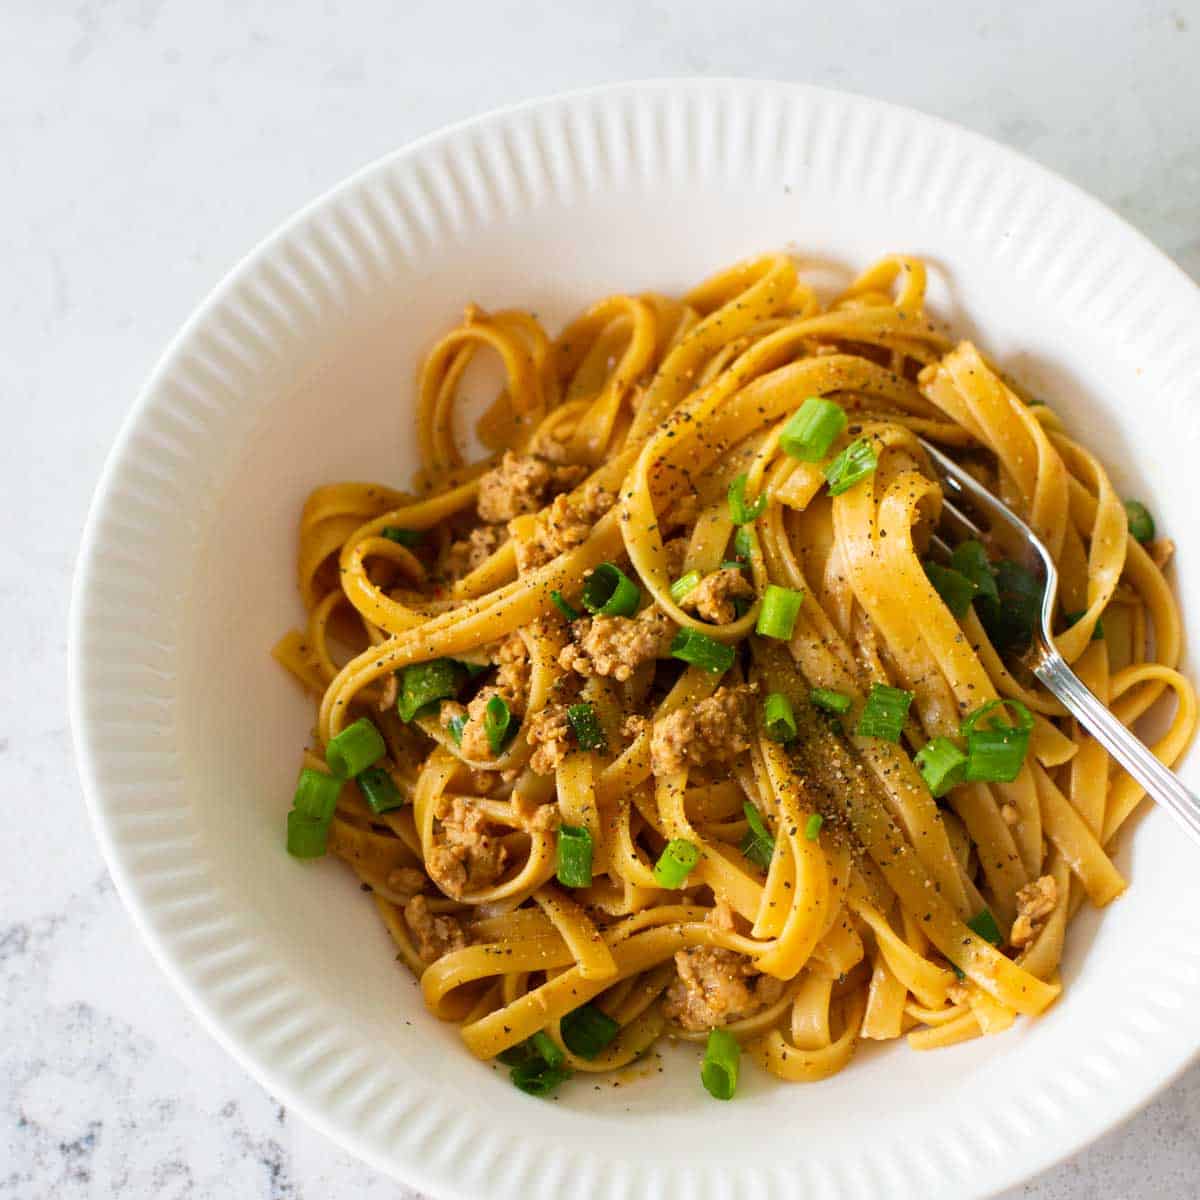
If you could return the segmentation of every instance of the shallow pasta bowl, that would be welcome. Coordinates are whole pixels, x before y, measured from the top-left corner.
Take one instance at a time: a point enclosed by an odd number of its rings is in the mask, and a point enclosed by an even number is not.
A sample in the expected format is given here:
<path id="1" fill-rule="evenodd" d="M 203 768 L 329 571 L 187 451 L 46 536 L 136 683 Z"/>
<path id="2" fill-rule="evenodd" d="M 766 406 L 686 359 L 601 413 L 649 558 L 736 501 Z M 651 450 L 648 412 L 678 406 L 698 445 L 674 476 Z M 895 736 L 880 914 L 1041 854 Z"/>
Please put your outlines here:
<path id="1" fill-rule="evenodd" d="M 717 1105 L 699 1086 L 694 1048 L 667 1051 L 660 1071 L 565 1087 L 555 1103 L 529 1098 L 466 1053 L 455 1029 L 431 1018 L 354 879 L 336 864 L 299 865 L 284 854 L 282 828 L 311 706 L 268 656 L 269 645 L 300 615 L 292 565 L 300 504 L 313 485 L 342 478 L 405 484 L 415 463 L 412 378 L 421 353 L 467 302 L 532 309 L 551 327 L 592 299 L 614 291 L 679 291 L 725 263 L 787 245 L 820 277 L 856 269 L 890 250 L 923 255 L 932 267 L 931 307 L 1055 407 L 1107 464 L 1119 489 L 1145 498 L 1181 549 L 1175 577 L 1186 614 L 1200 599 L 1196 490 L 1189 483 L 1200 438 L 1200 293 L 1169 261 L 1100 204 L 1011 152 L 943 123 L 877 102 L 795 85 L 710 80 L 617 86 L 527 105 L 431 136 L 371 166 L 302 212 L 240 264 L 179 333 L 136 403 L 106 467 L 87 526 L 75 585 L 70 650 L 73 721 L 85 792 L 114 880 L 163 967 L 217 1038 L 289 1107 L 374 1165 L 440 1197 L 958 1197 L 987 1195 L 1026 1178 L 1110 1128 L 1180 1072 L 1200 1046 L 1200 877 L 1191 848 L 1161 813 L 1146 813 L 1117 858 L 1132 887 L 1105 914 L 1084 913 L 1069 933 L 1063 1002 L 1005 1034 L 923 1056 L 900 1044 L 863 1050 L 843 1074 L 817 1085 L 785 1085 L 747 1068 L 736 1101 Z"/>

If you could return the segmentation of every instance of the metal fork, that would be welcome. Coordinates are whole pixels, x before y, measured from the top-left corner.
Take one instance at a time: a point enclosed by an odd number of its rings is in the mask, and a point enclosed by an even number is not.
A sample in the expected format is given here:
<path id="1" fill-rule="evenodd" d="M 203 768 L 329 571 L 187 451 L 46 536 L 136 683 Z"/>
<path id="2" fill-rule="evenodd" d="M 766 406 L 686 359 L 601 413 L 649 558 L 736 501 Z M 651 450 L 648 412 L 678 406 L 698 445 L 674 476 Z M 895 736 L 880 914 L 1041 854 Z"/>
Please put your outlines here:
<path id="1" fill-rule="evenodd" d="M 1200 843 L 1200 799 L 1097 699 L 1066 663 L 1055 647 L 1052 630 L 1058 587 L 1058 571 L 1046 547 L 1024 521 L 930 442 L 920 439 L 944 485 L 943 517 L 969 537 L 979 537 L 983 532 L 958 502 L 963 500 L 994 523 L 992 531 L 1028 547 L 1044 585 L 1040 623 L 1026 660 L 1036 677 L 1159 804 L 1164 805 L 1196 841 Z M 939 538 L 934 538 L 939 552 L 948 553 L 949 547 Z"/>

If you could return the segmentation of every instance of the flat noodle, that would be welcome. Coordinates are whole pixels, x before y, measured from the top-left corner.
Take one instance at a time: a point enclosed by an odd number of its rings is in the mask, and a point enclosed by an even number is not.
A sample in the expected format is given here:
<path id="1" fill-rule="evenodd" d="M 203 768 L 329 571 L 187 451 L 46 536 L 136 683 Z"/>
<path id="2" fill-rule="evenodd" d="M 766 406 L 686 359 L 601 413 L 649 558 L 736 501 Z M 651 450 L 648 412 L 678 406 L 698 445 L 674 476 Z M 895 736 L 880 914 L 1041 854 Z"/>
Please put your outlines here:
<path id="1" fill-rule="evenodd" d="M 378 727 L 399 806 L 375 813 L 379 778 L 343 785 L 334 816 L 317 834 L 358 876 L 435 1016 L 457 1023 L 471 1053 L 561 1057 L 557 1078 L 626 1068 L 664 1036 L 703 1042 L 720 1025 L 779 1079 L 814 1082 L 846 1067 L 860 1039 L 899 1040 L 924 1050 L 998 1032 L 1054 1003 L 1071 916 L 1082 903 L 1108 904 L 1127 886 L 1111 861 L 1112 842 L 1143 794 L 1022 666 L 1021 577 L 989 530 L 984 551 L 1007 594 L 951 611 L 926 560 L 945 500 L 917 437 L 935 438 L 1034 526 L 1054 554 L 1063 581 L 1058 646 L 1089 687 L 1127 723 L 1167 696 L 1175 705 L 1153 752 L 1170 765 L 1185 751 L 1197 724 L 1196 690 L 1178 671 L 1183 627 L 1161 563 L 1128 534 L 1125 510 L 1104 469 L 1048 409 L 1030 407 L 971 343 L 949 341 L 924 314 L 925 265 L 903 255 L 881 259 L 825 308 L 784 254 L 734 265 L 677 299 L 651 294 L 606 296 L 551 337 L 530 313 L 475 308 L 429 352 L 418 381 L 419 472 L 412 492 L 365 482 L 324 485 L 307 499 L 301 521 L 296 576 L 305 615 L 272 652 L 319 705 L 305 768 L 324 771 L 324 747 L 363 718 Z M 963 719 L 999 699 L 1033 723 L 1013 779 L 962 783 L 935 799 L 914 757 L 933 738 L 966 748 Z M 462 450 L 463 375 L 481 350 L 499 360 L 505 380 L 474 430 L 490 456 L 471 464 Z M 808 396 L 843 409 L 845 427 L 818 462 L 789 455 L 788 423 Z M 911 708 L 896 740 L 857 729 L 878 684 L 911 692 Z M 602 562 L 623 571 L 637 599 L 594 617 L 583 610 Z M 789 637 L 758 635 L 771 613 L 768 586 L 803 594 Z M 826 470 L 853 442 L 874 467 L 832 496 Z M 688 842 L 696 864 L 674 880 L 655 867 Z M 794 733 L 766 725 L 766 698 L 790 711 Z M 815 688 L 840 692 L 845 712 L 832 718 Z M 680 637 L 701 648 L 698 661 L 671 656 Z M 436 660 L 436 688 L 420 695 L 424 665 Z"/>

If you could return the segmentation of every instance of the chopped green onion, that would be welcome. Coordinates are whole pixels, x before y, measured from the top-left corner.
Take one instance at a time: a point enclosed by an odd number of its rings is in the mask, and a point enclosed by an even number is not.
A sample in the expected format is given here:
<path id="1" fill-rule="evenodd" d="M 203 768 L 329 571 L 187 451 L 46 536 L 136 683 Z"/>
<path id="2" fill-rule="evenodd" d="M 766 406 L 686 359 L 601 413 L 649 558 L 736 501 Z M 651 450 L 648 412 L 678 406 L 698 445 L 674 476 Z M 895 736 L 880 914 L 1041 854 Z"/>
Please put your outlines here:
<path id="1" fill-rule="evenodd" d="M 870 441 L 865 438 L 858 438 L 848 446 L 826 467 L 824 472 L 831 495 L 836 496 L 845 492 L 873 473 L 878 465 L 876 453 Z"/>
<path id="2" fill-rule="evenodd" d="M 924 568 L 928 578 L 945 605 L 956 618 L 961 618 L 966 614 L 978 589 L 973 581 L 956 570 L 944 567 L 934 562 L 925 562 Z"/>
<path id="3" fill-rule="evenodd" d="M 584 607 L 594 615 L 613 616 L 630 616 L 636 611 L 640 600 L 640 589 L 612 562 L 605 562 L 596 566 L 585 581 L 582 596 Z"/>
<path id="4" fill-rule="evenodd" d="M 1032 715 L 1022 702 L 1011 699 L 996 699 L 987 703 L 963 720 L 961 731 L 967 742 L 968 760 L 964 778 L 970 782 L 1013 782 L 1019 773 L 1027 753 L 1033 724 Z M 1016 719 L 1015 726 L 999 725 L 994 718 L 985 725 L 980 724 L 983 717 L 999 708 L 1011 709 Z"/>
<path id="5" fill-rule="evenodd" d="M 380 530 L 380 536 L 406 547 L 411 547 L 420 543 L 423 539 L 424 535 L 423 531 L 416 531 L 393 526 L 386 526 Z"/>
<path id="6" fill-rule="evenodd" d="M 791 638 L 797 617 L 804 600 L 804 592 L 769 584 L 766 589 L 756 623 L 756 634 L 780 640 L 787 640 Z"/>
<path id="7" fill-rule="evenodd" d="M 976 594 L 994 599 L 999 597 L 993 570 L 985 548 L 979 540 L 968 540 L 955 548 L 951 556 L 951 567 L 969 581 L 974 586 Z"/>
<path id="8" fill-rule="evenodd" d="M 780 693 L 770 693 L 764 703 L 764 724 L 766 735 L 770 740 L 781 743 L 793 741 L 797 735 L 797 727 L 793 710 L 790 702 L 786 696 Z"/>
<path id="9" fill-rule="evenodd" d="M 995 946 L 1001 945 L 1003 941 L 1002 934 L 991 910 L 986 907 L 965 923 L 967 927 L 983 939 Z"/>
<path id="10" fill-rule="evenodd" d="M 743 560 L 726 560 L 721 562 L 720 567 L 721 570 L 730 569 L 740 570 L 745 570 L 747 565 Z"/>
<path id="11" fill-rule="evenodd" d="M 450 718 L 447 724 L 447 729 L 450 736 L 456 745 L 461 746 L 464 729 L 469 719 L 466 714 L 460 714 Z"/>
<path id="12" fill-rule="evenodd" d="M 741 474 L 730 483 L 727 493 L 727 497 L 731 519 L 736 526 L 743 526 L 749 524 L 759 518 L 767 507 L 767 495 L 762 493 L 750 506 L 746 503 L 745 494 L 748 483 L 748 474 Z"/>
<path id="13" fill-rule="evenodd" d="M 879 738 L 894 743 L 899 741 L 910 704 L 914 693 L 873 682 L 855 732 L 859 736 Z"/>
<path id="14" fill-rule="evenodd" d="M 567 708 L 567 716 L 581 750 L 589 751 L 603 749 L 606 744 L 606 739 L 593 707 L 589 702 L 583 702 Z"/>
<path id="15" fill-rule="evenodd" d="M 484 714 L 484 728 L 489 747 L 493 755 L 499 755 L 507 744 L 515 730 L 508 704 L 501 696 L 495 695 L 488 700 Z"/>
<path id="16" fill-rule="evenodd" d="M 538 1058 L 511 1068 L 510 1077 L 514 1085 L 523 1092 L 535 1096 L 546 1096 L 562 1083 L 571 1077 L 571 1072 L 564 1067 L 553 1067 Z"/>
<path id="17" fill-rule="evenodd" d="M 371 767 L 361 773 L 355 781 L 372 811 L 378 814 L 403 806 L 404 799 L 389 772 L 381 767 Z"/>
<path id="18" fill-rule="evenodd" d="M 591 834 L 587 828 L 563 825 L 558 829 L 556 853 L 556 873 L 558 881 L 566 887 L 577 888 L 589 886 L 592 880 L 593 843 Z"/>
<path id="19" fill-rule="evenodd" d="M 464 667 L 449 658 L 440 658 L 404 668 L 401 674 L 401 684 L 397 702 L 397 710 L 401 720 L 410 723 L 422 709 L 438 700 L 455 698 L 463 682 L 462 674 Z"/>
<path id="20" fill-rule="evenodd" d="M 664 849 L 653 869 L 654 880 L 661 886 L 670 889 L 678 889 L 699 860 L 699 848 L 686 839 L 672 839 Z"/>
<path id="21" fill-rule="evenodd" d="M 469 678 L 473 679 L 486 672 L 491 669 L 494 664 L 487 661 L 483 662 L 479 662 L 463 659 L 452 659 L 451 662 L 464 670 Z"/>
<path id="22" fill-rule="evenodd" d="M 733 605 L 735 613 L 735 618 L 740 618 L 748 612 L 752 606 L 752 601 L 744 596 L 739 596 L 733 598 Z"/>
<path id="23" fill-rule="evenodd" d="M 671 584 L 670 589 L 671 598 L 679 605 L 701 582 L 701 573 L 697 570 L 691 570 Z"/>
<path id="24" fill-rule="evenodd" d="M 745 561 L 751 560 L 753 548 L 755 544 L 755 535 L 753 529 L 747 526 L 740 526 L 735 532 L 733 542 L 735 555 Z"/>
<path id="25" fill-rule="evenodd" d="M 749 826 L 747 833 L 740 844 L 739 849 L 745 857 L 765 871 L 769 870 L 775 849 L 775 840 L 767 829 L 757 809 L 749 802 L 744 802 L 743 811 Z"/>
<path id="26" fill-rule="evenodd" d="M 561 1021 L 560 1030 L 563 1041 L 572 1053 L 587 1060 L 595 1059 L 616 1037 L 620 1029 L 619 1023 L 593 1005 L 585 1004 L 564 1015 Z"/>
<path id="27" fill-rule="evenodd" d="M 360 718 L 331 739 L 326 748 L 326 761 L 333 773 L 343 779 L 354 777 L 384 757 L 387 749 L 383 738 L 373 723 L 366 718 Z"/>
<path id="28" fill-rule="evenodd" d="M 1042 598 L 1042 585 L 1032 573 L 1020 564 L 1009 561 L 1000 561 L 992 567 L 997 594 L 995 598 L 985 596 L 981 590 L 975 601 L 975 610 L 996 649 L 1003 654 L 1019 654 L 1029 645 L 1032 632 L 1040 617 Z"/>
<path id="29" fill-rule="evenodd" d="M 1072 627 L 1080 621 L 1086 614 L 1086 610 L 1081 610 L 1064 615 L 1064 619 L 1068 628 Z M 1093 641 L 1104 639 L 1105 635 L 1102 618 L 1098 618 L 1094 626 L 1090 640 Z"/>
<path id="30" fill-rule="evenodd" d="M 740 1045 L 732 1035 L 723 1029 L 712 1029 L 709 1034 L 701 1069 L 701 1080 L 706 1090 L 717 1100 L 731 1100 L 737 1088 L 740 1051 Z"/>
<path id="31" fill-rule="evenodd" d="M 550 594 L 552 601 L 566 620 L 570 622 L 577 620 L 582 616 L 562 595 L 560 591 L 556 590 L 552 590 Z"/>
<path id="32" fill-rule="evenodd" d="M 818 813 L 814 813 L 809 816 L 805 826 L 805 838 L 809 841 L 817 841 L 824 822 L 824 817 Z"/>
<path id="33" fill-rule="evenodd" d="M 816 707 L 824 711 L 835 714 L 845 714 L 852 706 L 852 697 L 832 689 L 817 687 L 810 690 L 809 700 Z"/>
<path id="34" fill-rule="evenodd" d="M 1127 517 L 1129 533 L 1140 543 L 1150 542 L 1155 536 L 1155 523 L 1149 511 L 1144 504 L 1137 500 L 1125 500 L 1124 505 Z"/>
<path id="35" fill-rule="evenodd" d="M 289 854 L 298 858 L 315 858 L 325 854 L 330 821 L 312 818 L 293 808 L 287 815 L 287 826 L 286 849 Z"/>
<path id="36" fill-rule="evenodd" d="M 332 818 L 343 783 L 341 778 L 309 768 L 303 768 L 300 773 L 293 801 L 293 808 L 303 816 L 312 820 L 328 822 Z"/>
<path id="37" fill-rule="evenodd" d="M 825 458 L 836 439 L 847 426 L 847 416 L 842 407 L 834 402 L 815 396 L 806 399 L 782 430 L 779 441 L 780 448 L 791 457 L 806 462 L 819 462 Z"/>
<path id="38" fill-rule="evenodd" d="M 670 651 L 671 656 L 712 673 L 723 673 L 732 666 L 735 658 L 735 651 L 733 647 L 689 628 L 681 628 L 675 636 L 671 644 Z"/>
<path id="39" fill-rule="evenodd" d="M 916 755 L 913 761 L 934 797 L 941 797 L 963 780 L 968 759 L 966 754 L 948 737 L 938 736 L 929 741 Z"/>
<path id="40" fill-rule="evenodd" d="M 529 1049 L 541 1058 L 549 1067 L 556 1068 L 562 1065 L 565 1061 L 565 1053 L 544 1030 L 539 1030 L 528 1039 Z"/>

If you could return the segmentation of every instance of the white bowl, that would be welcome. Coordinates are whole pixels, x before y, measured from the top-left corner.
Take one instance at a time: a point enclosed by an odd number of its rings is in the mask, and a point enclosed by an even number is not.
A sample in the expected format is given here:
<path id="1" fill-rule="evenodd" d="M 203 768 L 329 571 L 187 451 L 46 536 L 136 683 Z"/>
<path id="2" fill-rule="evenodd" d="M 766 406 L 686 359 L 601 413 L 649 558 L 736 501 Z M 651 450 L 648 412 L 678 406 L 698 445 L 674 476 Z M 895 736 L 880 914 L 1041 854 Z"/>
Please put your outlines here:
<path id="1" fill-rule="evenodd" d="M 1120 855 L 1133 887 L 1103 916 L 1087 912 L 1070 931 L 1064 1000 L 1045 1016 L 997 1037 L 925 1055 L 899 1045 L 864 1050 L 844 1073 L 820 1085 L 781 1085 L 751 1068 L 735 1103 L 715 1104 L 698 1084 L 694 1050 L 668 1052 L 663 1071 L 621 1086 L 575 1081 L 553 1102 L 528 1098 L 466 1053 L 454 1028 L 433 1020 L 352 875 L 333 861 L 304 867 L 285 856 L 282 831 L 311 707 L 266 652 L 301 613 L 292 569 L 300 504 L 314 484 L 354 478 L 405 484 L 414 465 L 413 376 L 421 353 L 468 302 L 532 308 L 551 325 L 609 291 L 680 289 L 736 258 L 783 246 L 857 268 L 891 250 L 924 255 L 933 267 L 932 305 L 1049 400 L 1181 543 L 1176 583 L 1186 602 L 1200 603 L 1196 470 L 1200 392 L 1200 293 L 1164 256 L 1102 206 L 1016 154 L 947 124 L 871 100 L 790 84 L 702 80 L 618 86 L 530 104 L 438 133 L 371 166 L 302 212 L 235 269 L 172 343 L 127 420 L 96 493 L 76 576 L 71 637 L 72 710 L 80 766 L 98 837 L 123 898 L 164 969 L 217 1038 L 270 1090 L 320 1129 L 379 1168 L 439 1196 L 550 1198 L 972 1197 L 1014 1185 L 1118 1123 L 1189 1063 L 1200 1041 L 1200 873 L 1194 851 L 1159 812 L 1145 818 Z"/>

